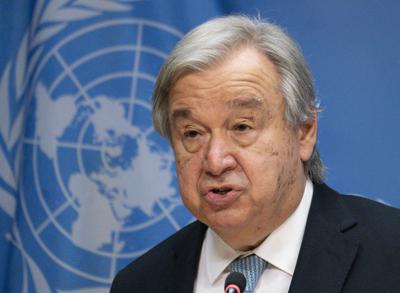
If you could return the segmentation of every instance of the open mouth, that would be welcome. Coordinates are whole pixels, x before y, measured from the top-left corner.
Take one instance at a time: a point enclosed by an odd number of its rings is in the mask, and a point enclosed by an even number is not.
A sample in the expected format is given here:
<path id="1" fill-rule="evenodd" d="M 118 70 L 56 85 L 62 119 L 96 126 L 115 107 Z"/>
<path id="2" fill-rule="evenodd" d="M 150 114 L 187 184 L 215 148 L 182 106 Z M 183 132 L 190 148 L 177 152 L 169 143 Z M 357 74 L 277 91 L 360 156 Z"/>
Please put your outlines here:
<path id="1" fill-rule="evenodd" d="M 231 188 L 214 188 L 211 190 L 214 194 L 215 193 L 222 195 L 223 195 L 231 191 L 233 189 Z"/>
<path id="2" fill-rule="evenodd" d="M 217 209 L 224 208 L 229 206 L 235 202 L 241 195 L 243 190 L 238 186 L 228 184 L 221 186 L 209 186 L 206 190 L 205 188 L 204 197 L 205 201 L 211 206 Z"/>

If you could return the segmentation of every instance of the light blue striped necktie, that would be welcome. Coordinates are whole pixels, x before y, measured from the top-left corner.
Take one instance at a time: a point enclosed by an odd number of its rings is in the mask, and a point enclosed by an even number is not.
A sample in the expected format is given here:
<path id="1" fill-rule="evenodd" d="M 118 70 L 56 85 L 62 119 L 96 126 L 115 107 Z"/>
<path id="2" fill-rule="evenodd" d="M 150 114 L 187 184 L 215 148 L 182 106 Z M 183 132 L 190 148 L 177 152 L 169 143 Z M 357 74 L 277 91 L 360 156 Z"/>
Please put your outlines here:
<path id="1" fill-rule="evenodd" d="M 254 254 L 252 254 L 245 257 L 235 259 L 228 267 L 229 272 L 239 272 L 243 274 L 246 279 L 246 288 L 244 293 L 253 293 L 259 278 L 267 266 L 267 262 L 261 258 Z"/>

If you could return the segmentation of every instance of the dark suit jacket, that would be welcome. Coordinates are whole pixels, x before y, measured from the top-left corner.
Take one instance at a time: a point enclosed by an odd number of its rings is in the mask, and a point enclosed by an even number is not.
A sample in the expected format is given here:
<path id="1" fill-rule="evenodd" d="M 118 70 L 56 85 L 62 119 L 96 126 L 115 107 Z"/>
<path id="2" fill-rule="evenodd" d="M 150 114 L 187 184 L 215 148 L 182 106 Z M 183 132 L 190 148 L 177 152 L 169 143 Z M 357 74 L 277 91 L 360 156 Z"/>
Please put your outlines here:
<path id="1" fill-rule="evenodd" d="M 336 293 L 340 292 L 359 293 L 382 293 L 386 292 L 395 293 L 400 293 L 400 211 L 366 199 L 352 196 L 342 196 L 323 184 L 314 186 L 314 195 L 299 256 L 289 292 L 294 293 L 300 292 L 309 293 Z M 201 248 L 207 227 L 199 222 L 194 222 L 160 244 L 118 273 L 111 288 L 111 293 L 134 292 L 180 292 L 185 293 L 192 292 L 197 272 Z"/>

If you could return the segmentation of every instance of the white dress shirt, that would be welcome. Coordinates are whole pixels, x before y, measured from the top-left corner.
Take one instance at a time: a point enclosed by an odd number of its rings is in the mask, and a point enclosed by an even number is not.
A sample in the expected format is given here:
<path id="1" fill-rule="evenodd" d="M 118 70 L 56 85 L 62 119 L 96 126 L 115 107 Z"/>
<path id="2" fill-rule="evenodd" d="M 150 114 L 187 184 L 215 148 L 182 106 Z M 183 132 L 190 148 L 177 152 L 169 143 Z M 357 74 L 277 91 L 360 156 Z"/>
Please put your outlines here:
<path id="1" fill-rule="evenodd" d="M 202 248 L 199 265 L 198 273 L 194 288 L 194 293 L 220 293 L 224 292 L 224 283 L 228 274 L 227 267 L 230 263 L 240 255 L 255 254 L 264 259 L 268 263 L 267 267 L 261 276 L 256 286 L 255 293 L 269 292 L 278 293 L 288 292 L 295 268 L 305 229 L 307 218 L 311 203 L 313 192 L 313 186 L 311 181 L 307 180 L 303 196 L 298 206 L 291 216 L 265 239 L 258 247 L 250 251 L 243 252 L 234 250 L 223 241 L 214 231 L 209 228 L 206 233 Z"/>

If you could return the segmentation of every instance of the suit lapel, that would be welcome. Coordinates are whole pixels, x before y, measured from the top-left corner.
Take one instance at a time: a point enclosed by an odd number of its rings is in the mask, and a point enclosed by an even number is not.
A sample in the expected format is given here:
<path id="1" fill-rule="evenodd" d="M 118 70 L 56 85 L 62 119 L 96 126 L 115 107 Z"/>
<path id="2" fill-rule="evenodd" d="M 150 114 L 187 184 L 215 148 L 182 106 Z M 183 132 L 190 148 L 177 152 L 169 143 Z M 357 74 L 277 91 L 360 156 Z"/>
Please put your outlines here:
<path id="1" fill-rule="evenodd" d="M 339 195 L 324 184 L 314 186 L 314 195 L 299 256 L 289 292 L 294 293 L 305 292 L 310 293 L 314 292 L 333 293 L 337 293 L 341 291 L 347 276 L 355 259 L 358 247 L 358 243 L 349 236 L 356 223 L 348 210 L 342 203 Z"/>
<path id="2" fill-rule="evenodd" d="M 186 233 L 181 241 L 177 241 L 178 244 L 171 250 L 173 261 L 169 270 L 165 275 L 168 280 L 165 284 L 172 284 L 166 290 L 165 292 L 184 293 L 193 292 L 194 284 L 197 274 L 199 260 L 202 246 L 207 226 L 197 221 L 191 225 L 193 225 L 192 229 Z"/>

